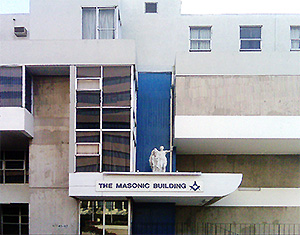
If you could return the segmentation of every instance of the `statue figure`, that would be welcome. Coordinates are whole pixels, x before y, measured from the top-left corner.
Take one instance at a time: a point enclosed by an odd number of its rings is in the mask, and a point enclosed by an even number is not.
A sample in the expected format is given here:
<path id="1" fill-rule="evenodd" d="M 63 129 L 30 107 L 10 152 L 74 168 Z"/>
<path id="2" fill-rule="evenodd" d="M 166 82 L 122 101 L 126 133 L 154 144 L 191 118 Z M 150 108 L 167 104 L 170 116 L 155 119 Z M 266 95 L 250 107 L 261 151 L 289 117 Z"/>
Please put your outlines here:
<path id="1" fill-rule="evenodd" d="M 149 161 L 150 165 L 153 172 L 165 172 L 166 170 L 167 162 L 166 153 L 168 153 L 172 151 L 173 150 L 164 150 L 164 147 L 162 146 L 160 146 L 160 150 L 157 150 L 155 147 L 151 152 L 151 156 L 150 154 Z"/>

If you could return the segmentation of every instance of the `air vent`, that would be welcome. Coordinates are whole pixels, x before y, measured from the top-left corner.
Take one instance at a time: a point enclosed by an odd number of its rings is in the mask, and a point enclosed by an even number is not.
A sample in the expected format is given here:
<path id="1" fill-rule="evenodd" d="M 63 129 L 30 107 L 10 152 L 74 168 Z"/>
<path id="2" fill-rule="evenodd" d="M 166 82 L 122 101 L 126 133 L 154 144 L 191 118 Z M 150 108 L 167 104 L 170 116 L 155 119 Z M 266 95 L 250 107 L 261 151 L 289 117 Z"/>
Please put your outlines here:
<path id="1" fill-rule="evenodd" d="M 27 29 L 24 27 L 14 27 L 14 34 L 18 37 L 27 37 Z"/>

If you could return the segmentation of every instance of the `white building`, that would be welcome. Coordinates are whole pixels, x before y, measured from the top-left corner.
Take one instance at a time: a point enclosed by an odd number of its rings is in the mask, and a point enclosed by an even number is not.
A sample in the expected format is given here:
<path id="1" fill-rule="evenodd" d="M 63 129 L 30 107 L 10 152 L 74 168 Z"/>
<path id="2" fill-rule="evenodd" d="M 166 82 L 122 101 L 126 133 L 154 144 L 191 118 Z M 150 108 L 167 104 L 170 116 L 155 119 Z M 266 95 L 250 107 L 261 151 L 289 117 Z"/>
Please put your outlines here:
<path id="1" fill-rule="evenodd" d="M 149 1 L 129 0 L 74 0 L 70 1 L 46 0 L 31 0 L 30 14 L 0 15 L 0 224 L 0 234 L 235 234 L 299 234 L 300 206 L 300 157 L 300 110 L 300 15 L 180 15 L 180 0 Z M 161 146 L 174 151 L 167 154 L 168 161 L 167 172 L 151 173 L 149 157 L 152 150 Z"/>

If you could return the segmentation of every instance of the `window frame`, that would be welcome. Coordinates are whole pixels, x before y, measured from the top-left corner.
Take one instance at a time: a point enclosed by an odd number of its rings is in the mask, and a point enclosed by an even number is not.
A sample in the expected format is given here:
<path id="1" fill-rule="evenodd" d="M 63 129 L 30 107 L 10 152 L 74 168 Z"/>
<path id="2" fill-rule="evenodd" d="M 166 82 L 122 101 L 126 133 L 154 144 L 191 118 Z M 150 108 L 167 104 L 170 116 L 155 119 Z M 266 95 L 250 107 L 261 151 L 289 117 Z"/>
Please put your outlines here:
<path id="1" fill-rule="evenodd" d="M 189 26 L 189 52 L 211 52 L 212 50 L 212 25 L 209 25 L 205 26 Z M 192 39 L 191 37 L 191 33 L 192 29 L 200 29 L 198 30 L 205 29 L 209 29 L 210 31 L 210 38 L 208 39 Z M 201 42 L 209 42 L 209 49 L 192 49 L 191 46 L 192 41 Z"/>
<path id="2" fill-rule="evenodd" d="M 119 37 L 119 26 L 121 26 L 119 13 L 118 6 L 103 7 L 97 6 L 82 6 L 81 9 L 81 39 L 86 40 L 106 40 L 101 38 L 100 37 L 100 31 L 113 31 L 113 38 L 107 39 L 109 40 L 114 39 L 118 39 Z M 91 39 L 89 39 L 83 38 L 83 9 L 85 9 L 86 8 L 93 8 L 95 11 L 96 15 L 95 17 L 96 19 L 94 33 L 95 31 L 95 38 Z M 114 28 L 101 28 L 99 22 L 100 22 L 99 18 L 100 16 L 100 12 L 101 8 L 103 10 L 114 10 Z"/>
<path id="3" fill-rule="evenodd" d="M 102 202 L 102 211 L 101 209 L 102 215 L 102 225 L 100 225 L 100 228 L 103 232 L 104 235 L 106 231 L 107 228 L 108 230 L 109 223 L 106 222 L 107 218 L 107 215 L 110 215 L 107 207 L 107 203 L 111 203 L 113 211 L 116 207 L 115 206 L 117 202 L 122 203 L 122 210 L 127 210 L 127 229 L 128 234 L 130 234 L 132 225 L 131 221 L 132 217 L 132 210 L 131 199 L 121 200 L 115 199 L 117 200 L 80 200 L 79 207 L 79 216 L 82 221 L 81 215 L 82 217 L 81 211 L 83 207 L 82 206 L 83 203 L 90 205 L 88 206 L 93 208 L 92 210 L 96 209 L 97 207 L 94 205 L 97 203 Z M 81 225 L 79 228 L 81 234 L 82 231 L 83 233 Z M 125 205 L 127 202 L 127 209 L 126 209 Z"/>
<path id="4" fill-rule="evenodd" d="M 258 52 L 262 51 L 262 30 L 263 26 L 261 25 L 240 25 L 239 28 L 239 51 L 242 52 L 247 52 L 251 51 Z M 244 28 L 259 28 L 260 30 L 260 37 L 258 38 L 241 38 L 241 29 Z M 249 49 L 242 48 L 242 41 L 259 41 L 259 48 Z"/>
<path id="5" fill-rule="evenodd" d="M 0 168 L 0 174 L 2 177 L 2 182 L 0 182 L 0 184 L 27 184 L 28 182 L 28 176 L 29 172 L 28 167 L 28 156 L 27 151 L 1 151 L 2 158 L 0 158 L 0 163 L 1 161 Z M 14 172 L 12 171 L 19 172 L 23 171 L 23 182 L 7 182 L 6 177 L 6 172 Z M 6 153 L 8 152 L 19 152 L 23 153 L 24 159 L 6 159 Z M 9 162 L 22 162 L 23 167 L 21 168 L 7 168 L 7 163 Z"/>
<path id="6" fill-rule="evenodd" d="M 293 43 L 291 42 L 295 41 L 299 42 L 300 45 L 300 42 L 300 35 L 299 38 L 292 38 L 292 28 L 297 28 L 300 32 L 300 25 L 291 25 L 290 28 L 290 51 L 300 51 L 300 47 L 299 45 L 299 48 L 294 48 L 292 47 Z"/>
<path id="7" fill-rule="evenodd" d="M 76 68 L 75 76 L 74 109 L 74 141 L 75 145 L 74 168 L 74 172 L 115 172 L 113 171 L 103 171 L 103 135 L 108 132 L 127 132 L 129 135 L 129 170 L 124 172 L 129 172 L 134 171 L 135 166 L 133 164 L 135 161 L 135 140 L 133 137 L 135 133 L 135 128 L 133 124 L 135 123 L 135 103 L 134 99 L 136 91 L 135 86 L 134 65 L 77 65 Z M 105 86 L 104 81 L 105 77 L 104 74 L 104 70 L 108 67 L 127 67 L 130 72 L 130 86 L 129 90 L 130 94 L 130 99 L 128 104 L 124 106 L 116 105 L 115 104 L 107 106 L 103 104 L 104 100 L 104 88 Z M 103 128 L 103 111 L 112 109 L 121 110 L 129 110 L 129 128 Z M 100 114 L 99 117 L 99 128 L 95 129 L 87 129 L 77 128 L 76 124 L 77 122 L 77 109 L 99 109 Z M 91 92 L 100 91 L 100 105 L 94 106 L 82 107 L 84 106 L 77 106 L 77 91 L 84 92 Z M 100 165 L 97 171 L 77 171 L 77 157 L 99 157 Z M 78 132 L 99 132 L 99 142 L 77 142 L 76 138 Z M 88 68 L 91 67 L 96 67 L 100 69 L 100 73 L 99 76 L 83 76 L 78 75 L 78 68 Z M 78 81 L 83 80 L 90 80 L 95 81 L 99 83 L 98 88 L 86 89 L 78 89 Z M 90 153 L 86 154 L 82 153 L 78 153 L 78 146 L 84 146 L 82 145 L 98 146 L 98 153 Z"/>

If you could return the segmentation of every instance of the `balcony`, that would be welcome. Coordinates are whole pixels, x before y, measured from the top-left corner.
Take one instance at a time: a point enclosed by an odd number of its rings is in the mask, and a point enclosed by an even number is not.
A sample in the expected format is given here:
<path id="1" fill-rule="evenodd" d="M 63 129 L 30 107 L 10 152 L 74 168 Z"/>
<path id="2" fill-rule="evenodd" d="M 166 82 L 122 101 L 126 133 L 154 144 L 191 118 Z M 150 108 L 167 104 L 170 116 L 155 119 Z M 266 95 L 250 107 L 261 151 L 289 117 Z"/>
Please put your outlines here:
<path id="1" fill-rule="evenodd" d="M 0 67 L 0 85 L 1 89 L 0 96 L 0 132 L 6 132 L 10 131 L 15 132 L 20 132 L 28 137 L 33 137 L 33 116 L 31 112 L 32 110 L 32 79 L 30 75 L 25 72 L 25 67 L 17 66 L 19 67 Z"/>
<path id="2" fill-rule="evenodd" d="M 175 142 L 178 154 L 300 154 L 300 116 L 179 116 L 175 116 Z"/>

